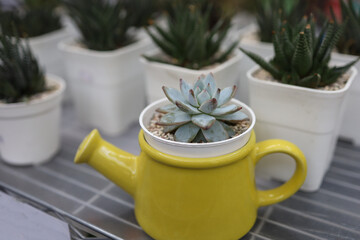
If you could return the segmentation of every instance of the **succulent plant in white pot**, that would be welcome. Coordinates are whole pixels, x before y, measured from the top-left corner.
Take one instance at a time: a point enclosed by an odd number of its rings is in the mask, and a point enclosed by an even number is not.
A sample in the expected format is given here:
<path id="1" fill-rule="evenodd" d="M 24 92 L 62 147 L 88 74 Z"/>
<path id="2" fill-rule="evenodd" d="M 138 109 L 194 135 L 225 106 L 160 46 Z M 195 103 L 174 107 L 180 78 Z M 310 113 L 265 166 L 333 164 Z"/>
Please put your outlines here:
<path id="1" fill-rule="evenodd" d="M 210 26 L 210 17 L 211 5 L 207 5 L 204 11 L 201 5 L 181 3 L 180 1 L 176 1 L 170 8 L 172 14 L 168 14 L 166 19 L 167 27 L 165 28 L 155 24 L 147 31 L 153 41 L 159 48 L 147 53 L 143 56 L 142 61 L 145 65 L 146 73 L 146 78 L 147 100 L 149 103 L 162 98 L 161 86 L 166 85 L 174 88 L 177 84 L 179 78 L 189 79 L 193 82 L 200 74 L 212 72 L 217 79 L 223 79 L 217 84 L 222 88 L 226 86 L 237 84 L 238 80 L 237 78 L 240 60 L 243 55 L 236 48 L 238 42 L 233 42 L 225 46 L 224 42 L 230 26 L 228 20 L 221 19 L 216 22 L 214 26 Z"/>
<path id="2" fill-rule="evenodd" d="M 65 85 L 64 81 L 60 78 L 54 75 L 44 75 L 28 45 L 23 45 L 18 38 L 11 38 L 0 34 L 0 154 L 2 159 L 9 164 L 18 165 L 27 165 L 38 164 L 50 159 L 56 153 L 59 148 L 60 136 L 59 132 L 61 111 L 61 100 L 63 96 Z"/>
<path id="3" fill-rule="evenodd" d="M 332 159 L 335 146 L 341 123 L 346 97 L 357 71 L 353 66 L 357 59 L 341 67 L 333 66 L 330 62 L 331 52 L 344 30 L 345 24 L 337 26 L 332 22 L 326 22 L 319 36 L 315 34 L 313 17 L 302 19 L 296 27 L 296 32 L 284 22 L 281 31 L 274 34 L 273 41 L 275 56 L 268 62 L 261 57 L 244 49 L 243 52 L 261 66 L 249 70 L 247 74 L 250 86 L 250 104 L 256 113 L 258 121 L 256 127 L 257 135 L 260 140 L 271 138 L 282 138 L 293 142 L 299 146 L 306 156 L 309 168 L 307 177 L 302 189 L 308 191 L 316 191 L 319 187 Z M 259 170 L 264 175 L 285 181 L 290 176 L 288 169 L 295 167 L 280 157 L 276 157 L 273 162 L 269 161 L 259 164 Z M 271 106 L 277 106 L 276 115 L 269 111 Z"/>
<path id="4" fill-rule="evenodd" d="M 158 100 L 151 104 L 144 110 L 140 116 L 140 124 L 145 132 L 145 138 L 150 145 L 162 152 L 173 155 L 185 157 L 212 157 L 230 153 L 240 148 L 246 144 L 251 135 L 251 131 L 255 124 L 255 116 L 251 109 L 244 104 L 233 98 L 237 89 L 235 85 L 223 89 L 217 88 L 214 78 L 212 74 L 202 75 L 195 81 L 194 85 L 188 83 L 180 78 L 180 91 L 174 88 L 164 86 L 162 89 L 165 94 L 166 98 Z"/>
<path id="5" fill-rule="evenodd" d="M 134 21 L 127 9 L 123 1 L 77 0 L 72 1 L 63 1 L 71 17 L 81 33 L 80 39 L 70 39 L 60 43 L 59 47 L 66 57 L 65 63 L 71 92 L 74 100 L 76 112 L 81 122 L 85 125 L 98 128 L 108 135 L 116 135 L 122 133 L 139 115 L 145 104 L 145 97 L 143 67 L 138 60 L 140 55 L 151 48 L 151 41 L 147 38 L 140 38 L 132 25 Z"/>
<path id="6" fill-rule="evenodd" d="M 62 25 L 61 16 L 58 11 L 59 4 L 59 0 L 25 0 L 15 6 L 4 8 L 6 7 L 0 8 L 0 33 L 12 36 L 18 36 L 23 39 L 28 42 L 34 55 L 38 60 L 40 65 L 44 67 L 45 73 L 49 73 L 54 74 L 66 80 L 62 55 L 56 45 L 61 41 L 71 36 L 71 34 L 66 27 Z"/>
<path id="7" fill-rule="evenodd" d="M 306 2 L 298 0 L 291 1 L 283 0 L 255 0 L 255 17 L 256 21 L 252 24 L 248 25 L 242 32 L 242 37 L 240 42 L 240 46 L 252 52 L 260 55 L 264 57 L 271 57 L 274 53 L 273 48 L 271 43 L 272 39 L 273 31 L 278 31 L 281 26 L 281 22 L 285 21 L 292 26 L 300 20 L 306 12 Z M 255 64 L 248 56 L 244 56 L 243 62 L 240 67 L 241 71 L 240 72 L 240 100 L 249 105 L 249 84 L 247 80 L 246 72 L 251 68 L 255 66 Z"/>

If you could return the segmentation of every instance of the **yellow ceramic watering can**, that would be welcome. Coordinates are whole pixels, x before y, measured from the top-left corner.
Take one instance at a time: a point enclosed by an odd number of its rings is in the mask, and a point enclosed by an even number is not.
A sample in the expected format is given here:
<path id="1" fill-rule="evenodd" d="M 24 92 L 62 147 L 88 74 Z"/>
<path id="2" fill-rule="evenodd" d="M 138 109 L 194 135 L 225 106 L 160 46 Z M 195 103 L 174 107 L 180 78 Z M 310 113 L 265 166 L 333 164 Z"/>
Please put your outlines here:
<path id="1" fill-rule="evenodd" d="M 163 153 L 150 146 L 144 138 L 143 129 L 139 135 L 139 143 L 142 151 L 139 156 L 135 156 L 119 149 L 107 142 L 102 140 L 97 130 L 93 130 L 86 138 L 80 146 L 75 159 L 75 163 L 87 163 L 100 172 L 135 198 L 135 215 L 142 228 L 152 237 L 159 240 L 233 240 L 238 239 L 247 233 L 253 225 L 256 219 L 258 207 L 276 203 L 286 199 L 297 191 L 305 180 L 306 172 L 306 163 L 304 155 L 294 144 L 281 140 L 272 140 L 256 143 L 254 131 L 252 132 L 249 140 L 243 147 L 236 151 L 222 156 L 205 158 L 191 158 L 179 157 Z M 271 190 L 261 191 L 256 189 L 254 171 L 255 165 L 261 158 L 270 153 L 284 153 L 290 155 L 296 162 L 296 169 L 291 179 L 283 185 Z"/>

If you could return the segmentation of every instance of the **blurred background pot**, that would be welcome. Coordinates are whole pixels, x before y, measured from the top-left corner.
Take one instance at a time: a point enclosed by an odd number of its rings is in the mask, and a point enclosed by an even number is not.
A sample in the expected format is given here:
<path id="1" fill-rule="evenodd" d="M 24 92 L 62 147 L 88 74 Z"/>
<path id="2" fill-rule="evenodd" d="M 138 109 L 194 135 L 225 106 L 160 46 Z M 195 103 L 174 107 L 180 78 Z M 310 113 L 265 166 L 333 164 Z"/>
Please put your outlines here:
<path id="1" fill-rule="evenodd" d="M 13 165 L 28 165 L 39 164 L 50 159 L 58 151 L 60 142 L 60 136 L 59 132 L 61 112 L 61 102 L 65 88 L 65 83 L 61 78 L 50 74 L 46 76 L 48 86 L 55 87 L 55 90 L 42 93 L 37 97 L 28 102 L 10 103 L 9 104 L 3 103 L 0 104 L 0 150 L 2 159 L 6 162 Z"/>
<path id="2" fill-rule="evenodd" d="M 255 128 L 257 135 L 259 141 L 271 138 L 280 138 L 293 142 L 303 151 L 308 163 L 308 174 L 304 184 L 301 189 L 305 191 L 315 191 L 319 189 L 323 178 L 332 160 L 336 142 L 339 133 L 347 96 L 351 85 L 358 71 L 352 66 L 349 78 L 344 88 L 334 91 L 328 91 L 301 87 L 258 79 L 252 75 L 260 68 L 254 66 L 247 74 L 250 86 L 250 105 L 257 117 L 257 122 Z M 263 161 L 258 164 L 257 171 L 259 175 L 284 181 L 290 178 L 292 170 L 295 168 L 295 163 L 287 160 L 281 155 L 277 155 L 268 157 L 273 161 Z"/>
<path id="3" fill-rule="evenodd" d="M 85 48 L 73 40 L 64 41 L 58 45 L 65 56 L 65 64 L 69 80 L 69 84 L 77 115 L 81 122 L 85 125 L 98 128 L 108 135 L 117 135 L 124 131 L 138 116 L 145 105 L 145 96 L 143 67 L 139 62 L 139 56 L 151 47 L 151 43 L 149 39 L 143 39 L 119 49 L 111 51 L 96 51 Z"/>

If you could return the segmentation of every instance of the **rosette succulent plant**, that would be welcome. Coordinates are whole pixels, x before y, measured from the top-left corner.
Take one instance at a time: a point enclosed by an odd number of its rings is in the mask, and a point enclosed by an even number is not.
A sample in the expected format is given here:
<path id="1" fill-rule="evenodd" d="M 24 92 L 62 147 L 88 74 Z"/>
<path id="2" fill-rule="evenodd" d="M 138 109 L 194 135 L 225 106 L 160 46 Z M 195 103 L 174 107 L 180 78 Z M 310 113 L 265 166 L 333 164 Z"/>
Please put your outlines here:
<path id="1" fill-rule="evenodd" d="M 253 60 L 272 75 L 276 79 L 287 84 L 295 85 L 312 88 L 322 87 L 333 83 L 353 65 L 357 60 L 351 62 L 341 67 L 330 67 L 329 63 L 331 56 L 331 52 L 337 42 L 343 33 L 346 22 L 340 25 L 336 25 L 333 21 L 326 22 L 320 34 L 316 37 L 315 30 L 315 22 L 312 16 L 309 18 L 305 16 L 295 27 L 291 27 L 285 22 L 282 23 L 281 31 L 274 32 L 273 37 L 273 42 L 275 57 L 268 62 L 258 55 L 247 51 L 241 48 L 240 49 Z"/>
<path id="2" fill-rule="evenodd" d="M 212 74 L 206 76 L 202 74 L 193 86 L 180 79 L 180 91 L 174 88 L 162 87 L 166 96 L 171 103 L 156 110 L 164 114 L 157 124 L 164 126 L 164 132 L 175 132 L 174 136 L 175 141 L 186 142 L 212 142 L 224 140 L 232 137 L 236 134 L 230 125 L 235 124 L 243 120 L 248 119 L 247 115 L 239 111 L 241 107 L 234 104 L 229 104 L 229 102 L 236 92 L 236 86 L 226 88 L 222 90 L 216 87 L 216 84 Z"/>

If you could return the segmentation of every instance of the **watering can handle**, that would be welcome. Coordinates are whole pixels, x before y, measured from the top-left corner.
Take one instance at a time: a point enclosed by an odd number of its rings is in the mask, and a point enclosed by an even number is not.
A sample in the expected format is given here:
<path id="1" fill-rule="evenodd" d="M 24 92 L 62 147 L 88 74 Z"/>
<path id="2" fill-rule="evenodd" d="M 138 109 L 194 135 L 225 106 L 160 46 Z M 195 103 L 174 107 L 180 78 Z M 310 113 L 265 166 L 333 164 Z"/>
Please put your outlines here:
<path id="1" fill-rule="evenodd" d="M 289 155 L 295 160 L 296 164 L 296 168 L 294 173 L 292 177 L 287 182 L 280 186 L 276 188 L 268 190 L 258 190 L 258 203 L 259 207 L 273 204 L 277 203 L 286 199 L 295 193 L 302 185 L 306 178 L 307 166 L 305 157 L 301 151 L 297 146 L 290 142 L 283 140 L 275 139 L 271 139 L 273 140 L 268 140 L 257 143 L 255 147 L 256 151 L 256 155 L 254 163 L 256 165 L 261 158 L 269 154 L 274 153 L 284 153 Z"/>

